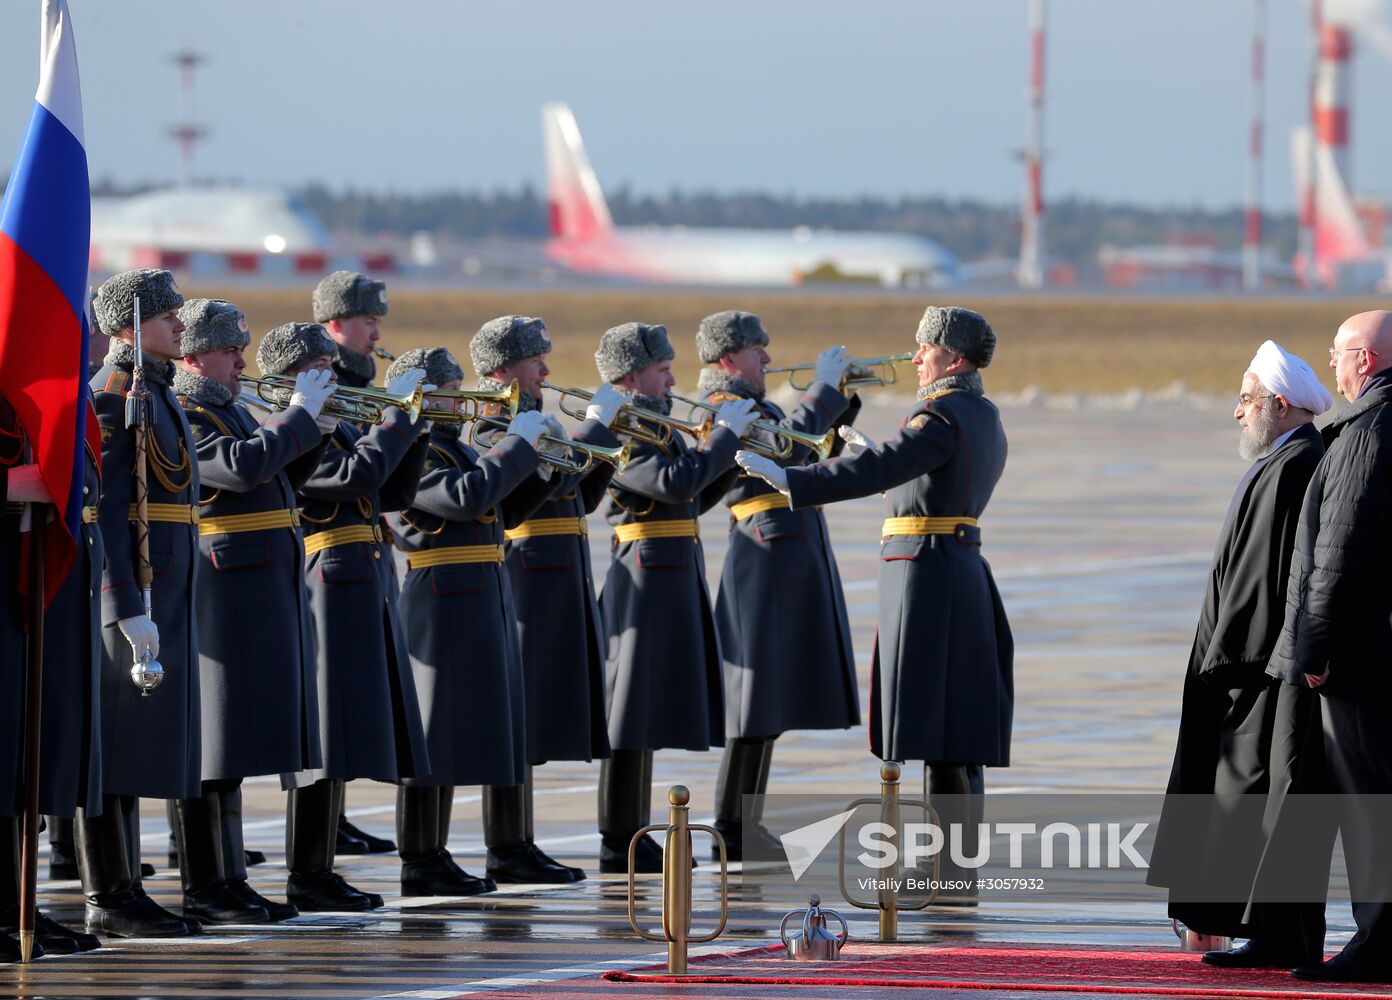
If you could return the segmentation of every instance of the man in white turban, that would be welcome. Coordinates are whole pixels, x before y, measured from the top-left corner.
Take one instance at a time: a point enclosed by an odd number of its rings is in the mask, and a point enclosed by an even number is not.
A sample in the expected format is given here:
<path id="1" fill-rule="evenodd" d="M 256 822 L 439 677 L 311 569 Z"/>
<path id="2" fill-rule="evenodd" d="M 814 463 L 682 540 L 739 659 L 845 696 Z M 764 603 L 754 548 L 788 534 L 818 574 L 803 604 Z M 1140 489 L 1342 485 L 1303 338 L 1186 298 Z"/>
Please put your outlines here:
<path id="1" fill-rule="evenodd" d="M 1202 609 L 1184 680 L 1178 744 L 1147 881 L 1170 888 L 1170 915 L 1198 934 L 1251 939 L 1236 949 L 1206 953 L 1205 962 L 1226 967 L 1293 967 L 1319 958 L 1324 934 L 1323 904 L 1247 905 L 1269 832 L 1268 792 L 1278 803 L 1306 761 L 1306 735 L 1319 747 L 1318 712 L 1311 692 L 1265 673 L 1283 624 L 1288 579 L 1302 500 L 1325 448 L 1312 420 L 1333 402 L 1309 365 L 1269 340 L 1261 346 L 1244 375 L 1234 416 L 1241 428 L 1239 452 L 1251 464 L 1236 488 L 1214 555 Z"/>

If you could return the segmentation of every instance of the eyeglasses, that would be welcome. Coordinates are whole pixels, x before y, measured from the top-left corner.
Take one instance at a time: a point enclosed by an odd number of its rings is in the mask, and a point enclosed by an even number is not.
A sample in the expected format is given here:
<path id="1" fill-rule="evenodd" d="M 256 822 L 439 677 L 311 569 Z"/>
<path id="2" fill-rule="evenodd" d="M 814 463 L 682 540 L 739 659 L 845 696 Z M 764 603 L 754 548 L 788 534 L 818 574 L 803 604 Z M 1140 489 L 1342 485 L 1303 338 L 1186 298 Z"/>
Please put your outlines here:
<path id="1" fill-rule="evenodd" d="M 1341 349 L 1330 348 L 1329 353 L 1331 360 L 1337 361 L 1340 355 L 1347 352 L 1365 350 L 1372 356 L 1376 356 L 1378 353 L 1366 347 L 1348 347 Z"/>
<path id="2" fill-rule="evenodd" d="M 1238 402 L 1239 408 L 1245 409 L 1257 400 L 1269 398 L 1273 398 L 1276 394 L 1267 394 L 1254 396 L 1244 392 L 1238 396 Z"/>

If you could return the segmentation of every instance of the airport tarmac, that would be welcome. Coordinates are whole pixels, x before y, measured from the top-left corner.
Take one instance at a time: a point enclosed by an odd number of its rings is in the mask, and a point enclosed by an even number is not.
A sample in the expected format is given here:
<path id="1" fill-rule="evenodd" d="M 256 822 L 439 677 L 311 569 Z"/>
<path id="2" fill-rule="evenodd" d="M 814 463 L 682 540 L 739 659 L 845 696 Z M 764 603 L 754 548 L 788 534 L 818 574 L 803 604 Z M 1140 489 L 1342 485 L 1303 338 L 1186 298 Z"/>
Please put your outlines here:
<path id="1" fill-rule="evenodd" d="M 1135 405 L 1007 406 L 1003 413 L 1011 448 L 1007 472 L 983 521 L 984 550 L 999 583 L 1016 638 L 1016 704 L 1012 767 L 988 772 L 988 793 L 1157 791 L 1163 789 L 1173 751 L 1181 681 L 1214 541 L 1243 464 L 1237 456 L 1237 429 L 1226 401 L 1183 399 Z M 639 940 L 628 927 L 623 880 L 609 877 L 556 888 L 514 887 L 466 900 L 400 899 L 395 857 L 343 857 L 338 868 L 354 884 L 386 894 L 387 907 L 365 915 L 305 915 L 287 924 L 212 928 L 202 937 L 171 941 L 111 941 L 102 951 L 0 969 L 0 992 L 48 997 L 449 997 L 476 994 L 535 996 L 788 996 L 790 991 L 729 987 L 638 987 L 594 982 L 602 971 L 647 965 L 662 957 L 662 946 Z M 988 900 L 975 910 L 937 908 L 900 918 L 901 941 L 1175 947 L 1162 901 L 1095 905 L 1033 902 Z M 777 743 L 770 790 L 875 795 L 879 782 L 864 730 L 788 734 Z M 595 872 L 596 764 L 555 763 L 536 771 L 538 841 L 552 855 Z M 827 510 L 853 626 L 864 707 L 874 626 L 876 562 L 882 502 L 877 496 Z M 273 777 L 246 783 L 246 843 L 269 854 L 268 864 L 251 869 L 253 885 L 269 896 L 283 893 L 284 795 Z M 723 951 L 771 943 L 787 905 L 737 883 L 727 933 L 712 948 Z M 691 787 L 693 821 L 709 822 L 719 754 L 658 753 L 654 772 L 659 792 L 675 782 Z M 177 907 L 178 876 L 168 868 L 163 804 L 146 802 L 143 835 L 145 857 L 160 869 L 146 886 L 157 899 Z M 469 871 L 484 866 L 478 788 L 459 789 L 450 848 Z M 376 834 L 393 835 L 393 788 L 360 781 L 349 786 L 348 809 L 355 822 Z M 879 398 L 867 407 L 859 426 L 878 440 L 892 435 L 909 404 Z M 76 882 L 45 885 L 41 904 L 55 917 L 79 923 L 82 899 Z M 722 508 L 702 519 L 708 577 L 718 582 L 727 520 Z M 697 872 L 697 926 L 707 926 L 713 911 L 713 868 Z M 1337 949 L 1353 931 L 1347 908 L 1331 906 L 1328 948 Z M 850 912 L 852 936 L 865 942 L 875 936 L 873 913 Z M 591 530 L 598 575 L 607 561 L 608 534 Z M 650 904 L 658 885 L 645 878 L 641 895 Z M 952 991 L 915 989 L 912 996 L 953 996 Z M 916 768 L 906 770 L 906 794 L 919 779 Z"/>

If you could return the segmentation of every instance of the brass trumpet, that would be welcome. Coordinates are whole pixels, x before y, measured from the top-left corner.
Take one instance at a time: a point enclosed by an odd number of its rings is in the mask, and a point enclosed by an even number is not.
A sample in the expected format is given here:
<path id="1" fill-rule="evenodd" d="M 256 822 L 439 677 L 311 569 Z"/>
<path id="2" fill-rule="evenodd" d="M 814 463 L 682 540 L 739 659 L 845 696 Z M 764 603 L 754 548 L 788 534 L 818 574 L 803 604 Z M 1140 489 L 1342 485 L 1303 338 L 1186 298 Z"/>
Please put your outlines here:
<path id="1" fill-rule="evenodd" d="M 520 404 L 520 386 L 515 378 L 507 387 L 496 390 L 431 390 L 424 395 L 427 400 L 461 400 L 465 404 L 456 410 L 439 410 L 432 407 L 428 415 L 430 419 L 445 422 L 469 422 L 485 415 L 481 412 L 485 406 L 495 403 L 506 406 L 509 416 L 515 416 Z"/>
<path id="2" fill-rule="evenodd" d="M 381 422 L 388 407 L 395 406 L 407 411 L 412 425 L 418 420 L 424 403 L 424 391 L 418 386 L 411 394 L 393 395 L 382 389 L 349 387 L 339 384 L 325 403 L 323 412 L 352 422 L 373 423 Z M 239 381 L 254 387 L 254 396 L 277 409 L 286 409 L 294 389 L 294 378 L 278 375 L 257 377 L 239 374 Z"/>
<path id="3" fill-rule="evenodd" d="M 756 438 L 740 437 L 741 441 L 747 449 L 773 459 L 784 459 L 791 458 L 795 445 L 802 445 L 812 450 L 822 461 L 828 457 L 836 439 L 834 428 L 821 435 L 796 431 L 769 420 L 756 419 L 749 426 L 773 436 L 773 444 Z M 675 394 L 671 394 L 673 400 L 707 412 L 714 415 L 719 407 Z"/>
<path id="4" fill-rule="evenodd" d="M 611 429 L 616 433 L 640 442 L 660 446 L 668 444 L 674 431 L 681 431 L 699 440 L 705 433 L 705 425 L 650 411 L 626 403 L 621 407 L 615 423 Z M 544 381 L 541 386 L 559 393 L 558 408 L 568 416 L 579 421 L 585 420 L 584 410 L 578 407 L 566 408 L 566 397 L 573 397 L 586 401 L 593 399 L 593 393 L 585 390 L 560 386 Z M 658 425 L 656 430 L 643 424 L 644 419 Z"/>
<path id="5" fill-rule="evenodd" d="M 915 355 L 911 352 L 873 357 L 853 359 L 838 388 L 843 392 L 848 389 L 884 387 L 898 382 L 895 364 L 912 360 Z M 796 365 L 768 367 L 764 369 L 765 374 L 774 373 L 789 373 L 789 384 L 795 389 L 802 391 L 810 388 L 811 382 L 799 382 L 794 373 L 802 371 L 811 371 L 815 369 L 814 362 Z"/>
<path id="6" fill-rule="evenodd" d="M 542 434 L 538 440 L 558 444 L 580 454 L 583 458 L 573 459 L 546 453 L 538 453 L 541 461 L 565 472 L 572 473 L 585 473 L 591 469 L 595 461 L 602 461 L 614 466 L 616 475 L 624 470 L 630 459 L 633 441 L 628 441 L 617 447 L 606 447 L 548 434 Z M 486 427 L 506 432 L 510 423 L 510 418 L 474 414 L 466 419 L 472 420 L 474 425 L 470 432 L 470 443 L 477 448 L 480 444 L 478 437 L 480 428 Z"/>

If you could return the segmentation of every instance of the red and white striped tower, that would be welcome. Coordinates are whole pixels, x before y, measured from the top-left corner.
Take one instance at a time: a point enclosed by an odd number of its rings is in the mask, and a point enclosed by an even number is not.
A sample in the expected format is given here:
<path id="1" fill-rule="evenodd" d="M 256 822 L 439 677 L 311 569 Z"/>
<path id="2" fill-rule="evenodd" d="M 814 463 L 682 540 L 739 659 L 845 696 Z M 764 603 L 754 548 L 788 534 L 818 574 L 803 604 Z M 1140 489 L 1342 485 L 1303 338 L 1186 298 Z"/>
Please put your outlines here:
<path id="1" fill-rule="evenodd" d="M 1322 22 L 1322 0 L 1310 0 L 1310 51 L 1309 64 L 1308 109 L 1311 140 L 1306 146 L 1303 187 L 1299 193 L 1299 208 L 1297 255 L 1303 266 L 1303 273 L 1298 276 L 1306 288 L 1314 288 L 1318 282 L 1315 260 L 1316 191 L 1314 135 L 1316 129 L 1317 83 L 1319 76 L 1319 57 Z"/>
<path id="2" fill-rule="evenodd" d="M 1263 132 L 1265 39 L 1266 6 L 1265 0 L 1254 0 L 1254 31 L 1252 39 L 1249 150 L 1243 253 L 1243 286 L 1249 291 L 1259 290 L 1262 282 L 1260 264 L 1262 225 L 1262 177 L 1264 142 Z"/>
<path id="3" fill-rule="evenodd" d="M 1350 63 L 1353 52 L 1352 32 L 1347 26 L 1326 21 L 1320 28 L 1320 47 L 1314 99 L 1314 138 L 1317 148 L 1328 151 L 1339 176 L 1349 190 L 1353 189 L 1350 170 L 1349 139 L 1350 115 L 1349 111 Z"/>
<path id="4" fill-rule="evenodd" d="M 180 149 L 178 182 L 181 187 L 191 183 L 194 152 L 197 142 L 208 134 L 208 129 L 193 120 L 194 75 L 197 68 L 207 58 L 196 52 L 187 50 L 176 53 L 171 60 L 180 67 L 181 75 L 181 90 L 182 120 L 168 128 L 167 134 L 178 141 Z"/>
<path id="5" fill-rule="evenodd" d="M 1045 285 L 1044 254 L 1044 209 L 1042 182 L 1045 33 L 1045 0 L 1028 0 L 1030 49 L 1030 71 L 1028 95 L 1028 137 L 1024 154 L 1025 184 L 1022 211 L 1022 229 L 1018 281 L 1022 287 L 1038 289 Z"/>

